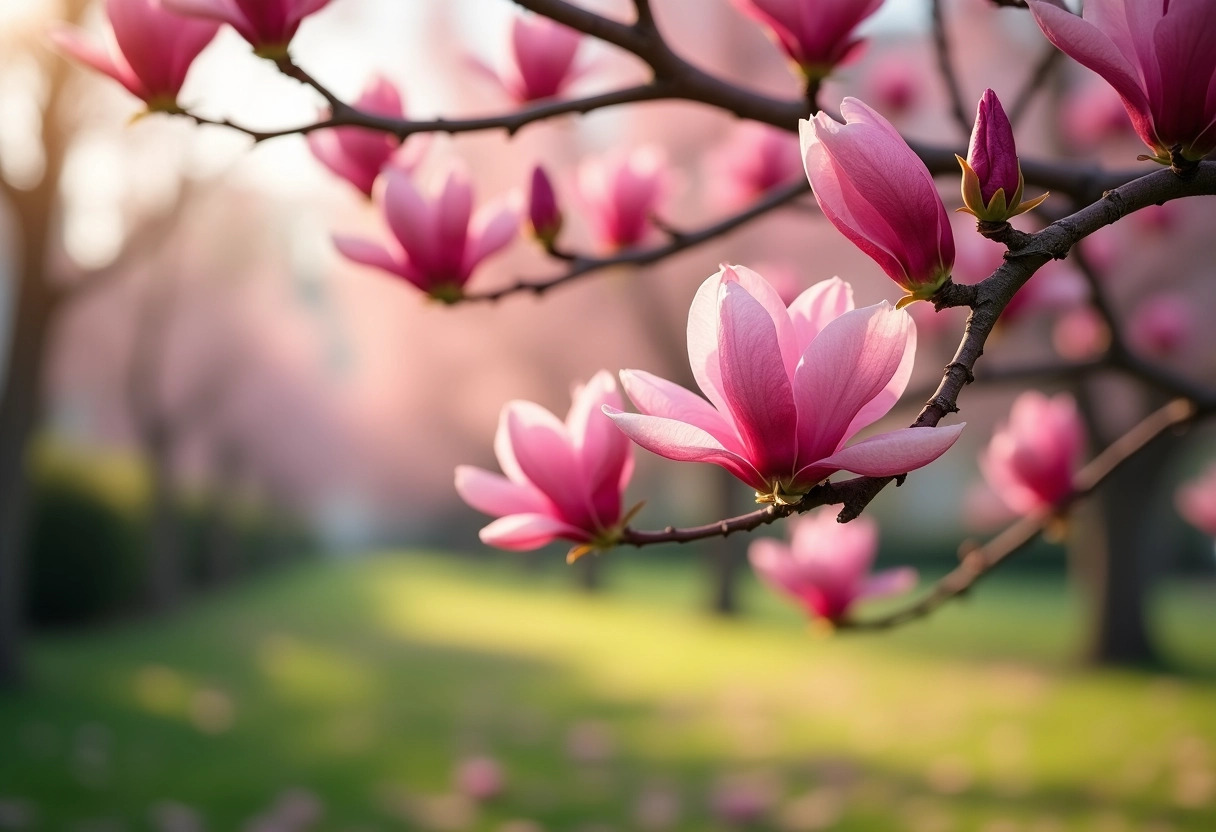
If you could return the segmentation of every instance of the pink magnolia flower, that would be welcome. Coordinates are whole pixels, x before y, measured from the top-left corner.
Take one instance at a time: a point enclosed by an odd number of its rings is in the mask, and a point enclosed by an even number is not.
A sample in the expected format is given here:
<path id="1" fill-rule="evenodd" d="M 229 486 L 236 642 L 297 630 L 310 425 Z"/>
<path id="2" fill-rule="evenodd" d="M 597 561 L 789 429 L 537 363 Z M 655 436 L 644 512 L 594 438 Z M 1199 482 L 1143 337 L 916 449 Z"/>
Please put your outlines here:
<path id="1" fill-rule="evenodd" d="M 1216 537 L 1216 464 L 1212 464 L 1197 478 L 1181 486 L 1175 494 L 1175 506 L 1183 518 L 1209 536 Z"/>
<path id="2" fill-rule="evenodd" d="M 836 278 L 811 286 L 787 308 L 773 288 L 759 274 L 740 266 L 725 266 L 701 285 L 689 310 L 688 349 L 692 373 L 709 402 L 677 385 L 639 370 L 622 370 L 621 381 L 640 414 L 604 408 L 622 430 L 639 445 L 668 459 L 716 463 L 755 489 L 760 502 L 792 503 L 833 473 L 842 470 L 864 475 L 885 476 L 903 473 L 932 462 L 955 442 L 963 425 L 882 432 L 845 448 L 849 438 L 887 413 L 903 393 L 911 373 L 915 349 L 915 330 L 908 315 L 885 304 L 854 310 L 850 285 Z"/>
<path id="3" fill-rule="evenodd" d="M 529 191 L 528 212 L 529 223 L 536 238 L 546 246 L 552 246 L 563 225 L 563 217 L 552 182 L 542 166 L 534 167 Z"/>
<path id="4" fill-rule="evenodd" d="M 963 210 L 971 214 L 981 221 L 999 223 L 1032 209 L 1046 200 L 1047 194 L 1022 203 L 1023 181 L 1011 124 L 994 92 L 988 88 L 979 103 L 966 159 L 956 156 L 963 170 L 962 185 Z"/>
<path id="5" fill-rule="evenodd" d="M 1155 159 L 1169 165 L 1174 148 L 1187 160 L 1199 160 L 1216 148 L 1216 87 L 1211 83 L 1216 75 L 1216 4 L 1208 0 L 1086 0 L 1082 16 L 1073 15 L 1057 0 L 1030 0 L 1030 9 L 1047 38 L 1062 51 L 1103 77 L 1118 93 L 1140 139 L 1155 151 Z"/>
<path id="6" fill-rule="evenodd" d="M 406 157 L 399 153 L 401 142 L 395 137 L 384 132 L 354 127 L 340 127 L 335 129 L 313 131 L 307 135 L 307 142 L 314 156 L 335 174 L 348 181 L 367 196 L 371 197 L 374 184 L 382 169 L 395 159 L 397 165 L 408 172 L 416 166 L 425 143 L 418 143 L 416 136 Z M 400 92 L 391 81 L 380 75 L 375 75 L 355 103 L 355 107 L 370 114 L 400 119 L 404 117 L 404 106 Z"/>
<path id="7" fill-rule="evenodd" d="M 166 6 L 183 14 L 214 20 L 231 25 L 254 49 L 260 56 L 273 59 L 286 56 L 288 47 L 303 19 L 325 7 L 331 0 L 163 0 Z"/>
<path id="8" fill-rule="evenodd" d="M 653 226 L 651 219 L 670 186 L 670 178 L 665 157 L 661 150 L 652 146 L 642 146 L 622 157 L 587 159 L 578 169 L 577 186 L 593 233 L 604 248 L 613 250 L 637 245 L 644 241 Z"/>
<path id="9" fill-rule="evenodd" d="M 499 73 L 478 59 L 472 58 L 473 67 L 495 81 L 517 104 L 562 96 L 569 86 L 586 74 L 587 68 L 578 66 L 577 55 L 584 38 L 581 33 L 540 14 L 520 15 L 513 20 L 511 34 L 511 62 Z"/>
<path id="10" fill-rule="evenodd" d="M 451 171 L 437 196 L 431 201 L 421 194 L 405 171 L 389 168 L 385 174 L 387 182 L 383 195 L 384 213 L 395 240 L 388 247 L 372 241 L 348 236 L 335 236 L 334 241 L 340 253 L 352 261 L 379 268 L 401 277 L 438 300 L 452 303 L 462 298 L 464 286 L 479 263 L 511 242 L 517 233 L 518 219 L 516 210 L 510 205 L 490 204 L 472 214 L 473 192 L 467 179 L 461 172 Z"/>
<path id="11" fill-rule="evenodd" d="M 922 90 L 926 83 L 920 63 L 916 55 L 909 53 L 885 52 L 875 59 L 865 78 L 866 99 L 876 102 L 881 111 L 896 117 L 909 113 L 922 97 Z"/>
<path id="12" fill-rule="evenodd" d="M 601 412 L 601 407 L 620 407 L 621 399 L 610 374 L 601 370 L 587 384 L 574 389 L 572 406 L 564 422 L 534 402 L 513 401 L 504 406 L 493 446 L 505 477 L 470 465 L 457 466 L 455 480 L 457 492 L 471 507 L 499 518 L 482 529 L 479 536 L 486 544 L 509 550 L 535 549 L 558 538 L 592 546 L 609 545 L 619 533 L 622 522 L 622 495 L 634 469 L 630 444 Z"/>
<path id="13" fill-rule="evenodd" d="M 981 471 L 992 488 L 1017 514 L 1029 514 L 1057 506 L 1073 494 L 1073 477 L 1078 468 L 1085 441 L 1085 430 L 1072 397 L 1065 393 L 1049 398 L 1034 390 L 1020 394 L 1012 405 L 1009 422 L 999 426 L 979 460 Z"/>
<path id="14" fill-rule="evenodd" d="M 217 24 L 184 18 L 163 8 L 159 0 L 106 0 L 105 8 L 112 35 L 107 49 L 100 48 L 76 28 L 66 26 L 52 31 L 51 38 L 59 49 L 73 58 L 115 79 L 134 95 L 143 100 L 151 111 L 178 111 L 177 98 L 192 62 L 214 37 L 218 29 Z"/>
<path id="15" fill-rule="evenodd" d="M 800 122 L 802 148 L 807 174 L 820 208 L 833 225 L 876 262 L 908 294 L 897 306 L 931 297 L 949 278 L 955 259 L 954 240 L 949 218 L 929 171 L 889 122 L 861 101 L 845 97 L 840 108 L 847 121 L 842 125 L 823 112 Z"/>
<path id="16" fill-rule="evenodd" d="M 719 201 L 728 209 L 740 208 L 756 200 L 774 187 L 795 181 L 803 175 L 803 165 L 798 141 L 790 132 L 755 122 L 742 122 L 734 129 L 726 142 L 708 157 Z"/>
<path id="17" fill-rule="evenodd" d="M 834 67 L 852 57 L 861 41 L 852 36 L 853 30 L 881 6 L 883 0 L 733 0 L 736 7 L 768 27 L 780 47 L 800 68 L 809 79 L 821 79 L 829 75 Z"/>
<path id="18" fill-rule="evenodd" d="M 1183 296 L 1173 293 L 1162 293 L 1142 301 L 1134 311 L 1129 322 L 1128 334 L 1131 341 L 1137 348 L 1151 355 L 1165 357 L 1174 354 L 1188 342 L 1196 328 L 1193 305 Z"/>
<path id="19" fill-rule="evenodd" d="M 906 592 L 915 585 L 917 577 L 915 569 L 901 568 L 869 574 L 878 549 L 878 525 L 869 517 L 860 517 L 846 524 L 837 523 L 835 509 L 826 506 L 814 512 L 791 520 L 789 546 L 770 538 L 757 539 L 749 547 L 749 559 L 758 576 L 780 593 L 793 597 L 812 615 L 835 621 L 842 619 L 857 600 Z"/>

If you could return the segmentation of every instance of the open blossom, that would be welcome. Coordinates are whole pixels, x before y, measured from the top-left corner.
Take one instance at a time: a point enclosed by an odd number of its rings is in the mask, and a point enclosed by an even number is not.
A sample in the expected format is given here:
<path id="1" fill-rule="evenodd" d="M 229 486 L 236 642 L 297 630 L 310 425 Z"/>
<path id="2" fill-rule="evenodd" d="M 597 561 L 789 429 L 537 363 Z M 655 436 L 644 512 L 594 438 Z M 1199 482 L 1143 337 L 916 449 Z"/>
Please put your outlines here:
<path id="1" fill-rule="evenodd" d="M 983 95 L 979 103 L 966 159 L 956 156 L 963 170 L 962 185 L 963 210 L 984 222 L 1000 223 L 1032 209 L 1046 200 L 1046 194 L 1023 203 L 1022 198 L 1024 183 L 1016 150 L 1012 127 L 995 93 L 989 88 Z"/>
<path id="2" fill-rule="evenodd" d="M 577 187 L 593 233 L 603 248 L 614 250 L 640 244 L 652 229 L 651 219 L 669 188 L 669 174 L 665 155 L 656 147 L 642 145 L 623 157 L 586 159 L 578 170 Z"/>
<path id="3" fill-rule="evenodd" d="M 992 488 L 1015 513 L 1026 514 L 1055 507 L 1073 494 L 1073 475 L 1078 470 L 1085 441 L 1085 431 L 1073 398 L 1067 394 L 1059 394 L 1052 398 L 1033 390 L 1020 394 L 1012 405 L 1009 421 L 998 428 L 980 458 L 981 471 Z"/>
<path id="4" fill-rule="evenodd" d="M 719 201 L 730 210 L 740 208 L 756 200 L 774 187 L 798 180 L 803 174 L 802 160 L 797 138 L 788 131 L 756 122 L 742 122 L 734 129 L 726 142 L 710 155 L 711 169 Z"/>
<path id="5" fill-rule="evenodd" d="M 391 167 L 384 174 L 387 180 L 383 196 L 384 213 L 394 238 L 387 246 L 360 238 L 336 235 L 334 242 L 340 253 L 352 261 L 379 268 L 401 277 L 436 299 L 452 303 L 462 296 L 464 286 L 479 263 L 511 242 L 517 233 L 517 211 L 510 205 L 490 204 L 473 213 L 473 191 L 467 179 L 461 172 L 451 171 L 437 196 L 429 200 L 418 190 L 408 174 Z"/>
<path id="6" fill-rule="evenodd" d="M 482 529 L 479 536 L 486 544 L 512 550 L 535 549 L 557 539 L 594 546 L 611 544 L 619 533 L 622 520 L 622 494 L 633 472 L 631 445 L 602 413 L 603 406 L 620 407 L 621 399 L 610 374 L 601 370 L 585 385 L 575 389 L 571 408 L 564 422 L 539 405 L 524 401 L 511 401 L 503 409 L 493 447 L 504 476 L 468 465 L 457 466 L 455 480 L 457 492 L 471 507 L 499 518 Z"/>
<path id="7" fill-rule="evenodd" d="M 878 549 L 878 527 L 872 519 L 863 516 L 845 524 L 838 523 L 834 508 L 826 507 L 790 521 L 790 541 L 788 545 L 769 538 L 758 539 L 749 546 L 748 556 L 753 568 L 760 577 L 777 591 L 792 597 L 802 604 L 809 614 L 835 621 L 844 617 L 854 602 L 865 598 L 880 597 L 905 592 L 916 584 L 916 571 L 910 568 L 901 568 L 869 574 Z"/>
<path id="8" fill-rule="evenodd" d="M 929 464 L 953 444 L 963 426 L 911 428 L 881 433 L 846 447 L 849 438 L 887 413 L 902 394 L 910 377 L 915 349 L 915 329 L 908 315 L 885 304 L 854 310 L 850 285 L 838 279 L 821 282 L 802 293 L 788 308 L 761 275 L 741 266 L 725 266 L 701 285 L 689 310 L 688 349 L 693 375 L 709 402 L 673 383 L 639 370 L 622 370 L 621 380 L 640 415 L 605 409 L 623 431 L 644 448 L 673 460 L 717 463 L 756 490 L 759 502 L 791 503 L 838 470 L 879 477 L 898 474 Z"/>
<path id="9" fill-rule="evenodd" d="M 766 25 L 782 49 L 810 79 L 820 79 L 829 75 L 834 67 L 850 58 L 860 44 L 860 40 L 853 37 L 853 30 L 881 6 L 883 0 L 733 0 L 738 9 Z"/>
<path id="10" fill-rule="evenodd" d="M 1154 159 L 1169 165 L 1174 148 L 1187 160 L 1199 160 L 1216 148 L 1216 23 L 1216 4 L 1208 0 L 1086 0 L 1082 16 L 1073 15 L 1057 0 L 1030 0 L 1030 9 L 1047 38 L 1062 51 L 1103 77 L 1118 93 L 1140 139 L 1155 152 Z"/>
<path id="11" fill-rule="evenodd" d="M 1176 493 L 1175 498 L 1176 506 L 1182 517 L 1209 536 L 1216 537 L 1216 464 L 1212 464 L 1197 478 L 1181 486 Z"/>
<path id="12" fill-rule="evenodd" d="M 183 14 L 209 19 L 229 24 L 252 45 L 257 54 L 271 59 L 285 56 L 289 45 L 303 19 L 325 7 L 331 0 L 163 0 L 165 5 Z"/>
<path id="13" fill-rule="evenodd" d="M 402 143 L 391 134 L 357 127 L 341 127 L 333 129 L 312 131 L 307 136 L 308 145 L 314 156 L 335 174 L 348 181 L 367 196 L 371 197 L 374 184 L 381 171 L 392 161 L 409 172 L 417 164 L 423 144 L 417 143 L 418 136 L 411 143 L 413 150 L 404 151 L 410 155 L 403 157 L 399 152 Z M 354 105 L 359 110 L 376 115 L 399 119 L 404 117 L 404 106 L 400 92 L 393 83 L 383 76 L 376 75 L 370 81 Z"/>
<path id="14" fill-rule="evenodd" d="M 75 59 L 113 78 L 148 105 L 149 110 L 178 111 L 177 98 L 192 62 L 214 37 L 218 29 L 218 24 L 186 18 L 165 9 L 158 0 L 106 0 L 105 9 L 113 34 L 107 50 L 99 47 L 74 27 L 62 27 L 52 32 L 51 37 L 58 48 Z"/>
<path id="15" fill-rule="evenodd" d="M 586 74 L 586 69 L 577 59 L 583 37 L 581 33 L 540 14 L 531 14 L 514 17 L 511 32 L 510 62 L 498 73 L 475 57 L 472 62 L 474 67 L 495 81 L 517 104 L 562 96 L 569 86 Z"/>
<path id="16" fill-rule="evenodd" d="M 836 228 L 876 262 L 908 294 L 898 305 L 929 298 L 948 280 L 955 260 L 955 246 L 949 218 L 929 171 L 893 127 L 882 116 L 857 99 L 845 98 L 840 106 L 847 123 L 840 124 L 821 111 L 813 119 L 800 121 L 802 149 L 807 174 L 820 208 Z"/>

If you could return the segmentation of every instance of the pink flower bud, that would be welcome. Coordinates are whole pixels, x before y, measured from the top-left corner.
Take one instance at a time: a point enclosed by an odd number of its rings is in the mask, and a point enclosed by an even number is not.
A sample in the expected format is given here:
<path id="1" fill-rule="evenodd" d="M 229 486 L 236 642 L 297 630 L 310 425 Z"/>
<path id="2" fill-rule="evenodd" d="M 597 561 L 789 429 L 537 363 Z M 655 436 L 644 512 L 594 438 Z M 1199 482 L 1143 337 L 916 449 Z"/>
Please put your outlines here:
<path id="1" fill-rule="evenodd" d="M 790 544 L 786 545 L 770 538 L 755 540 L 749 548 L 749 559 L 758 576 L 777 591 L 795 598 L 811 616 L 837 621 L 844 617 L 855 602 L 863 599 L 901 593 L 909 590 L 917 583 L 915 570 L 903 568 L 870 575 L 870 570 L 878 550 L 878 527 L 872 519 L 863 516 L 846 524 L 837 523 L 837 509 L 826 507 L 790 521 Z"/>
<path id="2" fill-rule="evenodd" d="M 384 132 L 354 127 L 342 127 L 329 130 L 313 131 L 307 135 L 307 142 L 314 156 L 334 173 L 348 181 L 367 196 L 371 197 L 375 181 L 384 167 L 395 160 L 399 166 L 408 171 L 418 163 L 425 141 L 419 144 L 417 136 L 410 144 L 418 151 L 405 156 L 398 153 L 401 143 L 397 138 Z M 355 104 L 358 109 L 371 114 L 400 119 L 404 117 L 404 108 L 400 91 L 386 78 L 378 75 L 373 77 Z"/>
<path id="3" fill-rule="evenodd" d="M 456 490 L 471 507 L 499 518 L 481 530 L 480 537 L 486 544 L 509 550 L 535 549 L 558 538 L 593 547 L 611 545 L 619 534 L 622 521 L 622 495 L 634 469 L 630 444 L 602 412 L 604 406 L 619 408 L 622 401 L 610 374 L 601 370 L 587 384 L 574 390 L 572 407 L 564 422 L 537 404 L 515 400 L 504 407 L 493 446 L 504 476 L 464 464 L 456 469 Z"/>
<path id="4" fill-rule="evenodd" d="M 61 27 L 51 32 L 51 38 L 59 49 L 73 58 L 115 79 L 134 95 L 143 100 L 151 111 L 178 112 L 177 98 L 192 62 L 214 37 L 219 24 L 189 19 L 164 9 L 158 0 L 106 0 L 105 9 L 114 35 L 109 50 L 99 48 L 74 27 Z"/>
<path id="5" fill-rule="evenodd" d="M 1216 537 L 1216 464 L 1212 464 L 1197 478 L 1181 486 L 1176 493 L 1175 501 L 1177 509 L 1183 518 L 1209 536 Z"/>
<path id="6" fill-rule="evenodd" d="M 800 122 L 803 155 L 807 174 L 820 208 L 833 225 L 876 262 L 908 294 L 898 305 L 932 297 L 950 276 L 956 254 L 949 218 L 929 171 L 889 122 L 861 101 L 845 97 L 840 109 L 847 122 L 842 125 L 823 112 Z"/>
<path id="7" fill-rule="evenodd" d="M 1131 316 L 1128 329 L 1129 338 L 1135 347 L 1152 356 L 1166 357 L 1176 353 L 1187 343 L 1195 329 L 1196 323 L 1192 305 L 1182 296 L 1171 293 L 1163 293 L 1152 297 L 1140 303 Z"/>
<path id="8" fill-rule="evenodd" d="M 563 218 L 552 183 L 542 167 L 537 165 L 533 171 L 529 196 L 529 220 L 535 237 L 546 246 L 552 246 L 563 225 Z"/>
<path id="9" fill-rule="evenodd" d="M 1186 160 L 1197 161 L 1216 148 L 1216 98 L 1210 85 L 1216 74 L 1216 4 L 1205 0 L 1184 0 L 1180 2 L 1138 2 L 1134 0 L 1087 0 L 1080 18 L 1054 0 L 1030 0 L 1030 9 L 1049 41 L 1080 63 L 1102 76 L 1118 93 L 1140 139 L 1154 151 L 1154 160 L 1170 165 L 1175 150 Z"/>
<path id="10" fill-rule="evenodd" d="M 853 37 L 853 30 L 881 6 L 883 0 L 734 0 L 734 5 L 744 13 L 768 27 L 774 39 L 808 79 L 821 79 L 829 75 L 834 67 L 853 57 L 862 41 Z"/>
<path id="11" fill-rule="evenodd" d="M 1008 423 L 999 426 L 980 458 L 980 468 L 990 486 L 1014 512 L 1025 515 L 1055 507 L 1073 494 L 1073 477 L 1078 468 L 1085 441 L 1085 431 L 1072 396 L 1060 394 L 1050 399 L 1036 391 L 1026 391 L 1014 401 Z"/>
<path id="12" fill-rule="evenodd" d="M 508 245 L 518 232 L 518 214 L 512 206 L 498 203 L 485 206 L 474 214 L 472 189 L 465 176 L 457 172 L 450 173 L 435 199 L 427 200 L 404 171 L 390 167 L 386 172 L 387 183 L 383 195 L 383 210 L 395 240 L 386 246 L 368 240 L 336 235 L 334 242 L 340 253 L 352 261 L 379 268 L 401 277 L 438 300 L 452 302 L 459 300 L 466 282 L 481 261 Z"/>
<path id="13" fill-rule="evenodd" d="M 665 156 L 661 150 L 652 146 L 642 146 L 621 157 L 587 159 L 578 169 L 577 187 L 593 232 L 604 249 L 613 250 L 638 245 L 643 242 L 653 227 L 651 220 L 670 186 L 670 177 Z"/>
<path id="14" fill-rule="evenodd" d="M 679 386 L 637 369 L 621 371 L 621 382 L 640 415 L 605 409 L 621 430 L 643 447 L 668 459 L 718 464 L 755 489 L 758 502 L 792 503 L 833 473 L 841 470 L 884 477 L 924 466 L 945 452 L 956 440 L 963 425 L 894 430 L 845 446 L 851 437 L 886 414 L 902 394 L 911 374 L 916 335 L 909 315 L 885 303 L 854 310 L 851 286 L 836 278 L 807 288 L 787 308 L 774 288 L 759 275 L 743 266 L 724 266 L 701 286 L 689 311 L 688 348 L 693 375 L 709 402 Z"/>
<path id="15" fill-rule="evenodd" d="M 324 8 L 331 0 L 162 0 L 165 6 L 182 14 L 214 20 L 231 25 L 253 48 L 258 55 L 272 59 L 285 57 L 291 41 L 304 18 Z"/>
<path id="16" fill-rule="evenodd" d="M 989 88 L 981 98 L 970 140 L 967 159 L 957 157 L 963 171 L 962 190 L 965 211 L 983 222 L 1000 223 L 1034 208 L 1046 199 L 1046 194 L 1028 202 L 1022 203 L 1023 180 L 1016 151 L 1012 127 L 995 93 Z"/>

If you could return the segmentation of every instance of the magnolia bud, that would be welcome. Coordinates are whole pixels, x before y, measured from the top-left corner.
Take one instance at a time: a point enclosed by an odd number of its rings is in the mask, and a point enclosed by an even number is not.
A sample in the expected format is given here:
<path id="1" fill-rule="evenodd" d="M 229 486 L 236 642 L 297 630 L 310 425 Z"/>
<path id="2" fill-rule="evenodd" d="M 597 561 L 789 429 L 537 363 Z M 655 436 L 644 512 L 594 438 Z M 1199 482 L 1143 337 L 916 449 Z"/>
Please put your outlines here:
<path id="1" fill-rule="evenodd" d="M 529 220 L 536 238 L 547 247 L 551 247 L 560 231 L 563 223 L 563 218 L 552 183 L 542 167 L 536 166 L 532 175 L 528 211 Z"/>
<path id="2" fill-rule="evenodd" d="M 965 207 L 958 210 L 973 214 L 981 222 L 1002 223 L 1041 204 L 1047 195 L 1022 203 L 1023 181 L 1011 125 L 995 93 L 988 88 L 980 100 L 966 159 L 956 156 L 963 170 L 962 195 Z"/>

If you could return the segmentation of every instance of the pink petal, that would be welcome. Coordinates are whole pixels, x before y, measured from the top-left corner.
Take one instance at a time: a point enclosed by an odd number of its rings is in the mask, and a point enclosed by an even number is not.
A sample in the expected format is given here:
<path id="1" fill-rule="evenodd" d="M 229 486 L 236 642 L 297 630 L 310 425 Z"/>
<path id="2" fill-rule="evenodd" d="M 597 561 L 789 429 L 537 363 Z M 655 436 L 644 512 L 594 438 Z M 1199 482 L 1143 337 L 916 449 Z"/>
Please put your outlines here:
<path id="1" fill-rule="evenodd" d="M 788 310 L 778 291 L 758 273 L 744 266 L 724 266 L 720 273 L 722 282 L 736 282 L 745 289 L 747 293 L 762 306 L 772 320 L 788 378 L 792 378 L 793 374 L 801 355 L 794 329 Z"/>
<path id="2" fill-rule="evenodd" d="M 856 443 L 817 463 L 818 466 L 847 471 L 865 476 L 891 476 L 911 471 L 928 464 L 936 459 L 954 444 L 966 423 L 955 425 L 926 428 L 906 428 L 874 436 Z"/>
<path id="3" fill-rule="evenodd" d="M 862 585 L 858 598 L 876 598 L 905 593 L 909 591 L 915 587 L 918 579 L 917 571 L 909 566 L 881 571 L 866 579 Z"/>
<path id="4" fill-rule="evenodd" d="M 368 168 L 358 163 L 345 152 L 336 130 L 316 130 L 306 136 L 308 147 L 315 157 L 333 173 L 349 182 L 366 195 L 371 196 L 375 180 L 379 172 L 379 167 Z"/>
<path id="5" fill-rule="evenodd" d="M 141 99 L 146 99 L 149 95 L 124 61 L 120 64 L 104 50 L 85 38 L 76 27 L 60 26 L 51 31 L 49 36 L 58 49 L 72 58 L 116 80 L 130 92 Z"/>
<path id="6" fill-rule="evenodd" d="M 588 542 L 592 539 L 589 534 L 581 529 L 544 514 L 517 514 L 504 517 L 494 521 L 480 530 L 479 537 L 485 544 L 508 550 L 521 551 L 539 548 L 557 539 L 563 539 L 575 542 Z"/>
<path id="7" fill-rule="evenodd" d="M 506 407 L 506 419 L 511 448 L 524 476 L 553 502 L 564 520 L 580 528 L 589 529 L 595 527 L 589 502 L 588 485 L 563 423 L 547 410 L 533 402 L 513 401 Z"/>
<path id="8" fill-rule="evenodd" d="M 719 292 L 720 319 L 719 336 L 719 351 L 723 388 L 749 458 L 757 470 L 767 477 L 787 476 L 793 473 L 796 458 L 798 416 L 788 374 L 775 359 L 781 351 L 772 319 L 765 308 L 735 281 L 725 280 Z"/>
<path id="9" fill-rule="evenodd" d="M 520 221 L 517 209 L 509 204 L 491 205 L 480 208 L 473 221 L 471 236 L 465 256 L 462 268 L 465 273 L 470 273 L 481 261 L 497 252 L 511 243 L 517 235 Z"/>
<path id="10" fill-rule="evenodd" d="M 423 197 L 407 174 L 394 168 L 385 172 L 384 211 L 390 228 L 418 270 L 424 272 L 431 272 L 436 261 L 436 237 L 434 211 Z"/>
<path id="11" fill-rule="evenodd" d="M 604 411 L 629 438 L 644 448 L 663 457 L 677 461 L 707 462 L 719 465 L 750 486 L 758 490 L 767 489 L 765 481 L 747 459 L 726 449 L 712 435 L 698 427 L 671 419 L 621 412 L 605 406 Z"/>
<path id="12" fill-rule="evenodd" d="M 904 393 L 913 371 L 917 344 L 917 334 L 915 323 L 909 315 L 909 324 L 907 346 L 896 372 L 883 390 L 861 408 L 846 430 L 846 435 L 851 436 L 887 415 Z"/>
<path id="13" fill-rule="evenodd" d="M 366 239 L 343 235 L 335 235 L 332 239 L 337 250 L 343 257 L 354 262 L 381 269 L 395 275 L 406 276 L 406 270 L 403 261 L 380 244 Z"/>
<path id="14" fill-rule="evenodd" d="M 734 453 L 743 454 L 743 446 L 733 428 L 717 410 L 704 399 L 676 384 L 640 370 L 622 370 L 620 374 L 622 385 L 637 409 L 646 415 L 671 419 L 693 425 L 705 431 Z"/>
<path id="15" fill-rule="evenodd" d="M 455 469 L 455 488 L 462 499 L 473 508 L 486 514 L 498 517 L 516 514 L 552 514 L 554 510 L 552 505 L 540 492 L 528 485 L 522 485 L 497 474 L 473 466 L 461 465 Z"/>
<path id="16" fill-rule="evenodd" d="M 567 431 L 582 468 L 584 480 L 588 485 L 598 524 L 604 528 L 614 525 L 621 518 L 621 493 L 628 482 L 632 469 L 631 443 L 602 411 L 604 404 L 618 409 L 623 403 L 610 373 L 600 370 L 587 384 L 576 390 L 566 422 Z"/>
<path id="17" fill-rule="evenodd" d="M 837 277 L 833 278 L 815 284 L 800 294 L 789 306 L 788 314 L 794 329 L 799 358 L 809 344 L 827 324 L 854 308 L 853 291 L 851 285 Z"/>
<path id="18" fill-rule="evenodd" d="M 463 271 L 468 235 L 468 228 L 473 206 L 473 194 L 471 186 L 463 173 L 451 172 L 446 180 L 434 204 L 434 219 L 432 249 L 436 271 L 446 275 L 457 274 L 467 277 L 468 273 Z"/>
<path id="19" fill-rule="evenodd" d="M 896 375 L 909 348 L 912 329 L 910 317 L 905 313 L 884 303 L 846 313 L 826 326 L 808 347 L 795 375 L 793 391 L 798 410 L 798 448 L 802 465 L 826 457 L 838 450 L 850 436 L 848 432 L 858 414 L 871 400 L 880 395 Z"/>

